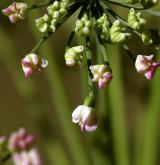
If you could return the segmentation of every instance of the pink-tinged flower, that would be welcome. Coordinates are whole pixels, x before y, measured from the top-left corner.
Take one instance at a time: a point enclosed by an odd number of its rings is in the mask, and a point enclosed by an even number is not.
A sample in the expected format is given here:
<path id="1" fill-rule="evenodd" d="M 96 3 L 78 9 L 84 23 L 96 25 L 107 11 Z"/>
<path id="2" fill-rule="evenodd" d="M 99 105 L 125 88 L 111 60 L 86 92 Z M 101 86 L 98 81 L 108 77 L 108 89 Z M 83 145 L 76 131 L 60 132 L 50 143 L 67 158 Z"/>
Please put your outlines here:
<path id="1" fill-rule="evenodd" d="M 80 105 L 73 111 L 72 116 L 72 122 L 75 123 L 79 123 L 79 124 L 81 127 L 81 131 L 85 131 L 90 132 L 95 131 L 97 127 L 97 117 L 95 112 L 93 108 L 91 107 L 89 107 L 85 105 Z"/>
<path id="2" fill-rule="evenodd" d="M 45 60 L 37 55 L 33 53 L 26 55 L 25 58 L 22 59 L 22 68 L 24 72 L 25 76 L 26 77 L 27 77 L 33 74 L 34 73 L 39 73 L 48 65 L 48 61 L 46 60 Z"/>
<path id="3" fill-rule="evenodd" d="M 19 153 L 14 153 L 13 156 L 13 160 L 15 165 L 41 165 L 41 161 L 38 151 L 35 149 L 33 149 L 29 151 L 23 151 Z"/>
<path id="4" fill-rule="evenodd" d="M 22 128 L 17 131 L 19 132 L 12 133 L 10 137 L 9 136 L 8 145 L 9 150 L 14 151 L 12 152 L 24 150 L 30 148 L 34 145 L 35 140 L 35 136 L 33 135 L 28 134 L 24 128 Z"/>
<path id="5" fill-rule="evenodd" d="M 21 19 L 24 19 L 26 14 L 26 12 L 28 8 L 28 7 L 26 3 L 17 2 L 13 2 L 10 6 L 4 9 L 2 9 L 2 13 L 7 16 L 8 16 L 12 24 L 13 23 L 14 23 Z"/>
<path id="6" fill-rule="evenodd" d="M 111 71 L 109 70 L 107 65 L 106 65 L 100 64 L 102 65 L 94 65 L 90 66 L 91 73 L 93 74 L 93 78 L 92 81 L 94 82 L 98 82 L 98 85 L 100 89 L 101 89 L 105 88 L 108 83 L 112 80 L 113 76 Z"/>
<path id="7" fill-rule="evenodd" d="M 153 59 L 154 55 L 147 56 L 139 55 L 138 55 L 136 59 L 135 66 L 138 73 L 144 74 L 145 77 L 149 80 L 151 80 L 153 77 L 156 71 L 157 67 L 159 67 L 160 65 L 160 63 L 157 63 L 153 61 Z"/>

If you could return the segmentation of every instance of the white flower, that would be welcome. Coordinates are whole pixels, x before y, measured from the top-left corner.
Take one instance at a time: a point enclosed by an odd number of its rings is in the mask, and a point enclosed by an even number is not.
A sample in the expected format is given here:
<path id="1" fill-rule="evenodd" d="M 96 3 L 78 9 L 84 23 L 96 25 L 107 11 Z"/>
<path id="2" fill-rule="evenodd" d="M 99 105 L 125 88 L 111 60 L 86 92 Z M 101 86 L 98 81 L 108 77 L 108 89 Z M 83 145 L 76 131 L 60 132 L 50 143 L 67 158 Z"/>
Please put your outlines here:
<path id="1" fill-rule="evenodd" d="M 93 108 L 91 107 L 89 107 L 85 105 L 80 105 L 73 111 L 72 116 L 72 122 L 75 123 L 79 123 L 80 127 L 81 125 L 81 130 L 84 131 L 91 132 L 96 130 L 97 126 L 97 119 L 96 114 Z"/>

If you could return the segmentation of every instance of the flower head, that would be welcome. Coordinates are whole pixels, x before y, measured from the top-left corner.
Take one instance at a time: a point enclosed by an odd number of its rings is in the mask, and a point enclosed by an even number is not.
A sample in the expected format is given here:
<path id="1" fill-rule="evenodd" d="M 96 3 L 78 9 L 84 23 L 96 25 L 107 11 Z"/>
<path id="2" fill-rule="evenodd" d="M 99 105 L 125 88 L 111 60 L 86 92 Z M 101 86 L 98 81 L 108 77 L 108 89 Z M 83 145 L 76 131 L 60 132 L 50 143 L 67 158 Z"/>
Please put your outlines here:
<path id="1" fill-rule="evenodd" d="M 8 147 L 11 151 L 16 152 L 14 151 L 19 151 L 27 149 L 33 146 L 33 145 L 35 141 L 35 137 L 36 136 L 27 134 L 26 130 L 23 128 L 22 128 L 17 131 L 19 132 L 12 133 L 8 141 Z"/>
<path id="2" fill-rule="evenodd" d="M 105 88 L 107 84 L 111 81 L 113 77 L 111 71 L 108 69 L 107 65 L 102 64 L 100 65 L 94 65 L 90 66 L 90 69 L 93 75 L 93 77 L 92 81 L 94 82 L 98 82 L 98 85 L 100 89 L 101 89 Z"/>
<path id="3" fill-rule="evenodd" d="M 25 3 L 17 2 L 13 2 L 10 6 L 4 9 L 2 9 L 2 13 L 7 16 L 8 16 L 11 22 L 12 23 L 16 23 L 17 21 L 25 18 L 26 12 L 28 8 L 27 4 Z"/>
<path id="4" fill-rule="evenodd" d="M 91 107 L 86 106 L 88 105 L 80 105 L 73 111 L 72 116 L 72 122 L 75 123 L 79 123 L 80 127 L 81 125 L 81 130 L 84 131 L 91 132 L 96 130 L 97 126 L 97 119 L 96 114 L 93 108 Z"/>
<path id="5" fill-rule="evenodd" d="M 13 156 L 13 160 L 15 165 L 41 165 L 41 162 L 40 157 L 37 150 L 36 149 L 32 149 L 29 151 L 23 151 L 19 153 L 14 153 Z"/>
<path id="6" fill-rule="evenodd" d="M 138 73 L 144 74 L 145 77 L 149 80 L 151 80 L 153 77 L 158 66 L 159 68 L 160 64 L 160 63 L 153 62 L 153 58 L 154 56 L 152 55 L 148 56 L 138 55 L 136 60 L 135 65 L 136 68 Z"/>
<path id="7" fill-rule="evenodd" d="M 33 53 L 26 55 L 26 57 L 22 59 L 22 68 L 24 72 L 26 77 L 27 77 L 33 74 L 34 73 L 40 73 L 43 69 L 44 68 L 48 65 L 48 61 L 46 60 L 45 60 L 37 55 Z"/>

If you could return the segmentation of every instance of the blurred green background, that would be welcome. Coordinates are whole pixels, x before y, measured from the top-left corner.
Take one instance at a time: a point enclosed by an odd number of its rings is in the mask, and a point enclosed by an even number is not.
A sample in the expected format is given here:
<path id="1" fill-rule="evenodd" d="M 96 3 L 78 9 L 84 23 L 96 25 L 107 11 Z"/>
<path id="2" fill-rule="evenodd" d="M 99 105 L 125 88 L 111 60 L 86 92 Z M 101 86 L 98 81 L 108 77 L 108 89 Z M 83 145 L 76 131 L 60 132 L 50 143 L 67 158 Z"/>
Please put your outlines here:
<path id="1" fill-rule="evenodd" d="M 155 77 L 152 81 L 148 81 L 142 76 L 136 73 L 134 65 L 125 52 L 119 45 L 109 46 L 107 50 L 113 71 L 114 78 L 110 85 L 105 90 L 97 91 L 97 102 L 96 109 L 99 120 L 98 125 L 98 129 L 93 133 L 87 133 L 81 132 L 78 126 L 72 123 L 71 118 L 72 111 L 79 105 L 83 103 L 83 99 L 87 94 L 87 86 L 84 71 L 78 68 L 69 68 L 65 66 L 64 55 L 65 47 L 70 32 L 74 25 L 77 13 L 53 34 L 51 38 L 45 42 L 37 53 L 49 61 L 49 64 L 42 74 L 25 78 L 21 68 L 21 60 L 25 55 L 29 53 L 41 36 L 34 24 L 34 20 L 43 14 L 44 10 L 33 10 L 28 13 L 26 20 L 12 25 L 7 18 L 1 14 L 0 17 L 0 36 L 1 40 L 0 45 L 0 73 L 1 77 L 0 84 L 0 133 L 6 135 L 22 127 L 28 128 L 29 132 L 34 132 L 38 137 L 38 143 L 44 163 L 44 165 L 159 165 L 160 147 L 159 135 L 160 100 L 160 89 L 159 85 L 160 79 L 160 71 L 158 70 Z M 128 42 L 135 55 L 139 54 L 148 55 L 154 52 L 153 48 L 145 47 L 138 38 L 135 37 Z M 160 23 L 159 17 L 149 15 L 145 13 L 144 14 L 148 20 L 147 27 L 159 29 Z M 115 10 L 125 17 L 128 10 L 118 7 Z M 9 5 L 12 1 L 1 2 L 1 9 Z M 96 50 L 94 40 L 92 44 L 98 55 L 98 46 Z M 27 3 L 41 2 L 43 1 L 32 1 L 28 0 Z M 73 45 L 77 44 L 76 38 Z"/>

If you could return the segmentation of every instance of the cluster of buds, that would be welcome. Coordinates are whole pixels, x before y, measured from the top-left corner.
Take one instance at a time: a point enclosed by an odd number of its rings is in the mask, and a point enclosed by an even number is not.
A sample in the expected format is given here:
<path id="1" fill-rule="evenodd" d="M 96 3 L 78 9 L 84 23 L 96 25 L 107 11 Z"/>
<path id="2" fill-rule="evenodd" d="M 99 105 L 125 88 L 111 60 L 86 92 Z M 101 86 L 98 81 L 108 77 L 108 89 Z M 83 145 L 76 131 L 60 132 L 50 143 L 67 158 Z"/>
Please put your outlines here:
<path id="1" fill-rule="evenodd" d="M 13 2 L 10 6 L 4 9 L 2 9 L 2 13 L 7 16 L 8 16 L 11 23 L 16 23 L 17 21 L 22 19 L 23 20 L 25 18 L 28 7 L 26 3 L 17 2 Z"/>
<path id="2" fill-rule="evenodd" d="M 99 65 L 94 65 L 90 66 L 91 73 L 93 74 L 93 78 L 92 81 L 94 82 L 98 82 L 98 87 L 101 89 L 105 88 L 109 83 L 112 79 L 113 77 L 112 73 L 110 69 L 107 65 L 101 64 Z"/>
<path id="3" fill-rule="evenodd" d="M 128 17 L 128 25 L 135 30 L 139 30 L 142 28 L 142 24 L 143 26 L 146 22 L 146 20 L 141 17 L 141 12 L 136 13 L 134 9 L 132 8 L 131 7 Z"/>
<path id="4" fill-rule="evenodd" d="M 110 38 L 111 42 L 115 44 L 115 43 L 119 43 L 125 41 L 129 36 L 130 38 L 130 33 L 125 32 L 125 28 L 122 28 L 121 24 L 119 20 L 115 20 L 112 25 L 110 31 Z"/>
<path id="5" fill-rule="evenodd" d="M 64 0 L 58 1 L 57 0 L 55 1 L 49 6 L 48 6 L 47 10 L 47 14 L 45 14 L 41 17 L 37 19 L 36 20 L 36 25 L 40 32 L 44 33 L 45 32 L 55 32 L 56 28 L 57 21 L 67 13 L 67 9 L 69 2 L 68 0 Z"/>
<path id="6" fill-rule="evenodd" d="M 110 36 L 110 23 L 108 19 L 108 18 L 105 13 L 100 17 L 100 18 L 96 20 L 96 27 L 98 30 L 100 34 L 102 39 L 104 39 L 108 41 Z"/>
<path id="7" fill-rule="evenodd" d="M 145 7 L 147 7 L 145 8 L 151 7 L 155 5 L 160 1 L 158 0 L 126 0 L 127 2 L 128 3 L 133 4 L 140 3 Z"/>
<path id="8" fill-rule="evenodd" d="M 28 134 L 24 128 L 20 128 L 17 132 L 12 133 L 9 138 L 7 138 L 3 136 L 0 137 L 0 159 L 3 158 L 8 157 L 6 158 L 12 157 L 14 165 L 41 165 L 41 162 L 39 154 L 37 149 L 35 147 L 34 149 L 35 137 L 36 136 Z M 3 150 L 3 155 L 1 154 L 1 150 Z"/>
<path id="9" fill-rule="evenodd" d="M 27 77 L 33 74 L 34 73 L 40 73 L 43 69 L 44 68 L 48 65 L 48 61 L 46 60 L 45 60 L 39 56 L 33 53 L 26 55 L 22 60 L 22 68 L 24 72 L 25 76 L 26 77 Z"/>
<path id="10" fill-rule="evenodd" d="M 65 57 L 66 65 L 69 66 L 74 66 L 76 64 L 81 64 L 84 47 L 82 46 L 74 46 L 76 47 L 67 48 L 65 53 Z"/>
<path id="11" fill-rule="evenodd" d="M 27 134 L 26 130 L 23 128 L 22 128 L 17 131 L 19 132 L 16 132 L 12 133 L 8 141 L 8 148 L 13 152 L 15 152 L 29 149 L 34 143 L 35 141 L 35 136 Z"/>
<path id="12" fill-rule="evenodd" d="M 79 35 L 80 36 L 89 36 L 91 32 L 92 28 L 92 21 L 88 18 L 87 14 L 84 14 L 80 20 L 79 18 L 76 22 L 75 33 Z"/>
<path id="13" fill-rule="evenodd" d="M 160 63 L 157 63 L 153 61 L 153 57 L 155 56 L 152 55 L 148 56 L 138 55 L 135 63 L 135 66 L 137 70 L 137 72 L 142 74 L 149 80 L 151 80 L 153 77 L 158 66 L 159 67 L 160 67 Z"/>
<path id="14" fill-rule="evenodd" d="M 81 131 L 91 132 L 96 130 L 97 128 L 97 117 L 95 111 L 93 107 L 93 98 L 90 96 L 88 96 L 85 101 L 84 104 L 85 105 L 80 105 L 73 111 L 72 116 L 72 122 L 77 124 L 77 122 L 80 126 L 81 128 Z"/>

